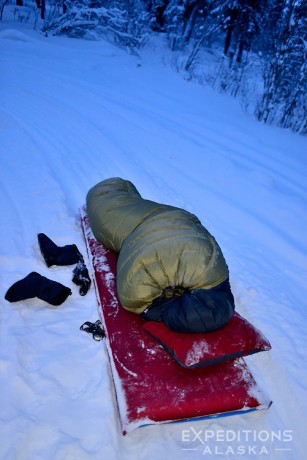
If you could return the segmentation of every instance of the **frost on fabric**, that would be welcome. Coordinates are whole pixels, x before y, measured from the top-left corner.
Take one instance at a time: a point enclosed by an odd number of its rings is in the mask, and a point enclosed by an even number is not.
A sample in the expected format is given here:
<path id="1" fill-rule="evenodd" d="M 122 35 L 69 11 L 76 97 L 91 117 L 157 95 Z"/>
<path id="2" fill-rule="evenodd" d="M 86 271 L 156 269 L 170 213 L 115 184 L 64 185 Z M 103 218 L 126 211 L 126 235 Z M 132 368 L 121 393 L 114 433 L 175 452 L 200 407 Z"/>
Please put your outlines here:
<path id="1" fill-rule="evenodd" d="M 271 401 L 266 397 L 260 388 L 257 384 L 250 372 L 248 368 L 246 367 L 243 359 L 238 359 L 234 362 L 234 366 L 239 368 L 242 372 L 242 379 L 247 383 L 248 387 L 248 396 L 257 400 L 260 403 L 257 407 L 258 410 L 266 409 L 271 406 Z M 249 410 L 250 408 L 247 402 L 243 409 Z M 233 382 L 234 386 L 238 382 Z"/>
<path id="2" fill-rule="evenodd" d="M 253 398 L 257 399 L 260 403 L 257 408 L 259 410 L 265 410 L 269 408 L 272 403 L 271 402 L 263 393 L 256 383 L 254 383 L 249 389 L 248 394 Z"/>
<path id="3" fill-rule="evenodd" d="M 110 268 L 106 262 L 106 260 L 105 256 L 95 254 L 94 258 L 93 259 L 93 265 L 94 265 L 96 270 L 100 273 L 105 272 L 109 272 L 110 270 Z"/>
<path id="4" fill-rule="evenodd" d="M 210 354 L 210 349 L 207 342 L 205 340 L 201 342 L 194 342 L 191 348 L 191 349 L 187 355 L 185 360 L 185 364 L 190 367 L 198 363 L 202 360 L 205 355 Z"/>
<path id="5" fill-rule="evenodd" d="M 90 259 L 94 274 L 102 274 L 109 293 L 111 297 L 108 301 L 108 304 L 115 309 L 119 308 L 116 292 L 116 282 L 114 274 L 112 273 L 106 257 L 106 250 L 96 239 L 92 231 L 87 214 L 85 205 L 80 210 L 81 218 L 83 222 L 83 229 L 85 236 L 85 241 L 89 258 Z M 97 295 L 98 302 L 99 304 L 99 295 Z"/>
<path id="6" fill-rule="evenodd" d="M 109 360 L 111 367 L 112 373 L 112 377 L 115 389 L 118 408 L 120 415 L 120 419 L 121 423 L 122 431 L 124 435 L 142 426 L 149 425 L 153 423 L 153 421 L 147 417 L 143 417 L 135 421 L 131 421 L 129 417 L 129 412 L 128 408 L 126 395 L 125 391 L 123 387 L 122 381 L 119 376 L 116 366 L 115 360 L 127 373 L 133 377 L 138 377 L 135 373 L 126 368 L 119 360 L 116 355 L 112 351 L 110 345 L 109 339 L 106 337 L 106 345 L 108 352 Z M 139 406 L 138 411 L 139 415 L 144 412 L 145 408 Z"/>
<path id="7" fill-rule="evenodd" d="M 138 375 L 132 371 L 127 368 L 122 362 L 122 360 L 121 362 L 114 351 L 113 354 L 115 359 L 124 371 L 128 373 L 130 375 L 134 377 L 137 377 Z"/>
<path id="8" fill-rule="evenodd" d="M 106 345 L 108 352 L 109 360 L 111 367 L 112 373 L 112 377 L 116 393 L 116 397 L 123 431 L 127 431 L 125 427 L 129 425 L 128 418 L 128 411 L 126 398 L 122 383 L 119 377 L 114 360 L 112 352 L 108 338 L 106 338 Z"/>

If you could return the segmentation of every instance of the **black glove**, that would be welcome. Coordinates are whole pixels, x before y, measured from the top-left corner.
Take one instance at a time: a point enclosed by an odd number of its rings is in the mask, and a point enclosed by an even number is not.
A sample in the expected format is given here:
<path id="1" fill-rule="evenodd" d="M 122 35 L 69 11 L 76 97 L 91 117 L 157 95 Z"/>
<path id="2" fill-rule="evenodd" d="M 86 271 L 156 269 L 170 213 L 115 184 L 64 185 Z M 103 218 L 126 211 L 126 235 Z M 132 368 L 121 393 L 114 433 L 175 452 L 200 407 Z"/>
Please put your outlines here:
<path id="1" fill-rule="evenodd" d="M 83 260 L 80 260 L 77 265 L 73 271 L 73 277 L 72 281 L 78 286 L 80 286 L 79 292 L 81 296 L 84 296 L 88 291 L 90 287 L 91 283 L 91 281 L 88 270 Z"/>

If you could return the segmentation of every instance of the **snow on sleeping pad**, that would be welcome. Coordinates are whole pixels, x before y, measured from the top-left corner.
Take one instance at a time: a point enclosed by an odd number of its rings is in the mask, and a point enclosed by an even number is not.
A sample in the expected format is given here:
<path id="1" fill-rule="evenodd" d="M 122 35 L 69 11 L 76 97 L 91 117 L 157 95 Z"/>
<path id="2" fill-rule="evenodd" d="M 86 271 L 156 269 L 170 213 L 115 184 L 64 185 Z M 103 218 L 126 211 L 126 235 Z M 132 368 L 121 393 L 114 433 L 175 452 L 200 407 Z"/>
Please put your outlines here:
<path id="1" fill-rule="evenodd" d="M 127 311 L 121 306 L 116 293 L 116 267 L 117 255 L 96 240 L 90 228 L 85 208 L 81 208 L 82 225 L 89 255 L 95 274 L 95 286 L 100 313 L 106 334 L 106 344 L 109 356 L 123 435 L 143 425 L 176 421 L 258 409 L 267 409 L 271 403 L 262 393 L 242 358 L 203 368 L 187 369 L 179 365 L 170 355 L 143 327 L 144 322 L 140 316 Z"/>

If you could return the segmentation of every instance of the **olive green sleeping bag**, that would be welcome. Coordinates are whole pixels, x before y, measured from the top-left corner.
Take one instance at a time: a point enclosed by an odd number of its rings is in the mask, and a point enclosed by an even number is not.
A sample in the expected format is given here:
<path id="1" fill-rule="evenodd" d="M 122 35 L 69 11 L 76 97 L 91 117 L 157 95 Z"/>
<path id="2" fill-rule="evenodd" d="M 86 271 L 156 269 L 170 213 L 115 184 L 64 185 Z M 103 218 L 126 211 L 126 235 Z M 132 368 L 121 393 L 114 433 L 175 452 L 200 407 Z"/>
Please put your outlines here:
<path id="1" fill-rule="evenodd" d="M 120 178 L 112 178 L 100 182 L 89 191 L 87 197 L 87 211 L 91 227 L 96 239 L 111 249 L 119 253 L 117 265 L 117 291 L 122 306 L 128 310 L 138 314 L 143 313 L 153 302 L 166 292 L 173 292 L 176 296 L 181 289 L 191 291 L 201 288 L 209 292 L 229 278 L 228 268 L 220 248 L 213 236 L 205 229 L 196 216 L 182 209 L 143 199 L 132 183 Z M 227 314 L 223 320 L 224 324 L 229 320 L 234 309 L 227 306 Z"/>

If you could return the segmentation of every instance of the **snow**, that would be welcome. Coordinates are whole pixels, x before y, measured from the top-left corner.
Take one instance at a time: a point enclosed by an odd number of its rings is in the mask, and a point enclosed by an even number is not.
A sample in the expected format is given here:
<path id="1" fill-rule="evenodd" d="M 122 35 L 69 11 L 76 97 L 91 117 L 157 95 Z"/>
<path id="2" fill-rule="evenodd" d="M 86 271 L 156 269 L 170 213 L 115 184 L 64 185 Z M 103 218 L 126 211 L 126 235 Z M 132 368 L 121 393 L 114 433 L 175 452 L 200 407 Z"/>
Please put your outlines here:
<path id="1" fill-rule="evenodd" d="M 43 36 L 28 24 L 12 22 L 5 16 L 0 25 L 0 112 L 1 148 L 0 305 L 0 403 L 0 460 L 98 460 L 167 459 L 173 456 L 184 460 L 208 457 L 291 459 L 305 458 L 306 447 L 306 303 L 307 293 L 306 188 L 306 139 L 290 132 L 261 124 L 245 114 L 236 100 L 185 80 L 162 61 L 162 49 L 153 43 L 136 58 L 107 43 Z M 272 344 L 273 350 L 248 357 L 247 361 L 258 383 L 274 402 L 269 410 L 209 420 L 143 427 L 122 437 L 105 345 L 79 330 L 84 321 L 97 321 L 98 313 L 94 288 L 83 298 L 71 280 L 73 267 L 46 267 L 38 247 L 37 234 L 43 231 L 59 245 L 76 243 L 88 263 L 78 210 L 84 204 L 87 191 L 100 180 L 116 175 L 132 181 L 143 197 L 184 208 L 196 214 L 217 240 L 222 248 L 230 269 L 232 286 L 238 312 L 260 329 Z M 74 293 L 57 309 L 37 299 L 10 304 L 4 298 L 7 288 L 32 271 L 36 271 L 71 288 Z"/>
<path id="2" fill-rule="evenodd" d="M 191 348 L 191 349 L 187 355 L 185 361 L 186 366 L 191 366 L 197 364 L 205 354 L 210 354 L 210 348 L 208 342 L 204 340 L 200 342 L 194 342 Z"/>

